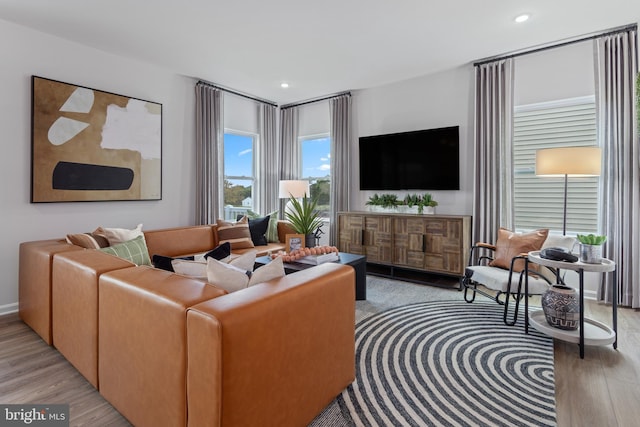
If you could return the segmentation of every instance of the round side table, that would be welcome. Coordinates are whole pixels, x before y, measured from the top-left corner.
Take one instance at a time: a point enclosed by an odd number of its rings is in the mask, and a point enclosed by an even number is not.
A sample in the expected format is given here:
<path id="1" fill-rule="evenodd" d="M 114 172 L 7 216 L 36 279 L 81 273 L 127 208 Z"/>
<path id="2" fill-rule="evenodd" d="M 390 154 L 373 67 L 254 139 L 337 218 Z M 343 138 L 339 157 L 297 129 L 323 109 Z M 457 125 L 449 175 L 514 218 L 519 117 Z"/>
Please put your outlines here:
<path id="1" fill-rule="evenodd" d="M 579 312 L 580 318 L 578 330 L 570 331 L 554 328 L 547 324 L 542 310 L 534 311 L 525 317 L 525 333 L 528 333 L 529 322 L 539 331 L 562 340 L 579 344 L 581 358 L 584 358 L 584 345 L 604 345 L 613 344 L 613 349 L 617 348 L 617 287 L 613 285 L 612 312 L 612 329 L 603 323 L 590 319 L 584 319 L 584 272 L 613 273 L 614 285 L 616 281 L 616 264 L 608 259 L 604 259 L 598 264 L 591 264 L 578 261 L 574 263 L 547 259 L 540 256 L 540 251 L 528 252 L 527 262 L 525 262 L 525 295 L 528 295 L 528 263 L 530 262 L 552 268 L 576 271 L 579 276 Z M 528 299 L 525 297 L 525 313 L 528 313 Z"/>

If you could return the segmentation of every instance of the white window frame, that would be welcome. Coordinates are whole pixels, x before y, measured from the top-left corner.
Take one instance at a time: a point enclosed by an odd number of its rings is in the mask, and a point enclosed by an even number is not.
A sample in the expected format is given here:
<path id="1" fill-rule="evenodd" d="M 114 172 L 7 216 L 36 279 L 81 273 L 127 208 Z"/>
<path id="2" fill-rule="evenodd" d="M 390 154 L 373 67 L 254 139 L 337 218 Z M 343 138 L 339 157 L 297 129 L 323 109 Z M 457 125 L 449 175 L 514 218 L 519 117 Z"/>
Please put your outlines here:
<path id="1" fill-rule="evenodd" d="M 234 207 L 236 209 L 228 215 L 226 206 L 223 206 L 225 213 L 224 218 L 235 220 L 235 213 L 245 213 L 249 210 L 254 210 L 255 204 L 256 166 L 256 151 L 259 139 L 259 135 L 255 133 L 237 130 L 229 128 L 224 128 L 223 141 L 220 154 L 223 173 L 223 182 L 227 180 L 242 180 L 251 182 L 251 192 L 252 206 L 246 209 L 242 209 L 239 207 Z M 252 161 L 251 170 L 252 176 L 230 176 L 226 174 L 224 159 L 224 146 L 225 148 L 224 137 L 228 134 L 249 137 L 252 139 Z M 224 188 L 223 190 L 222 197 L 224 201 Z"/>
<path id="2" fill-rule="evenodd" d="M 548 228 L 554 232 L 562 232 L 564 188 L 564 178 L 540 177 L 535 176 L 535 152 L 539 149 L 566 146 L 598 146 L 595 113 L 595 96 L 585 96 L 548 102 L 516 106 L 514 110 L 513 135 L 514 205 L 514 224 L 517 231 L 525 231 L 537 228 Z M 579 233 L 598 233 L 599 177 L 569 177 L 567 197 L 567 235 Z"/>
<path id="3" fill-rule="evenodd" d="M 303 171 L 303 143 L 307 141 L 327 138 L 330 142 L 329 143 L 330 156 L 333 156 L 332 149 L 332 145 L 330 139 L 330 133 L 322 133 L 309 135 L 299 136 L 298 139 L 298 143 L 300 147 L 300 152 L 299 173 L 300 179 L 308 180 L 311 185 L 319 179 L 325 179 L 328 174 L 330 186 L 333 179 L 332 171 L 330 170 L 327 175 L 320 176 L 304 176 Z M 329 217 L 327 216 L 323 216 L 323 220 L 328 223 Z M 325 230 L 329 228 L 326 226 Z M 329 200 L 329 205 L 331 202 Z"/>

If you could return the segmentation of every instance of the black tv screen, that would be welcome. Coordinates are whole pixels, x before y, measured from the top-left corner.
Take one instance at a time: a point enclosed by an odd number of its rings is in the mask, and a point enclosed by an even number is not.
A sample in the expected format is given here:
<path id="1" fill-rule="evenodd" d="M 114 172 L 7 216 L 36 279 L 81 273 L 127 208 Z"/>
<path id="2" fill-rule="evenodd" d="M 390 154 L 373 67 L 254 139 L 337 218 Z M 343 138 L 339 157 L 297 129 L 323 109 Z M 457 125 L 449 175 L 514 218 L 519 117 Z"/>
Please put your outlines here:
<path id="1" fill-rule="evenodd" d="M 448 127 L 390 134 L 363 137 L 359 137 L 360 183 L 360 190 L 459 190 L 459 126 Z"/>

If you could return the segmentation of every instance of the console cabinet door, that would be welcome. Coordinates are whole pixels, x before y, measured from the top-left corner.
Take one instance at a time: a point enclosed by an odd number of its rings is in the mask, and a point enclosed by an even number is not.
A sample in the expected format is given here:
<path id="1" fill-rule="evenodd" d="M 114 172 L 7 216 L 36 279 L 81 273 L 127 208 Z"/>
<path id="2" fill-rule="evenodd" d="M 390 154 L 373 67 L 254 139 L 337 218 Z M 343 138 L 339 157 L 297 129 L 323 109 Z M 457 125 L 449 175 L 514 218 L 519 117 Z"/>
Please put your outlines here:
<path id="1" fill-rule="evenodd" d="M 339 218 L 339 251 L 363 255 L 367 255 L 367 262 L 386 263 L 391 263 L 392 255 L 392 218 L 384 216 L 352 215 L 340 215 Z"/>
<path id="2" fill-rule="evenodd" d="M 458 275 L 463 274 L 465 251 L 463 224 L 462 219 L 452 218 L 396 217 L 394 221 L 393 230 L 394 250 L 393 263 L 396 265 L 436 272 Z"/>

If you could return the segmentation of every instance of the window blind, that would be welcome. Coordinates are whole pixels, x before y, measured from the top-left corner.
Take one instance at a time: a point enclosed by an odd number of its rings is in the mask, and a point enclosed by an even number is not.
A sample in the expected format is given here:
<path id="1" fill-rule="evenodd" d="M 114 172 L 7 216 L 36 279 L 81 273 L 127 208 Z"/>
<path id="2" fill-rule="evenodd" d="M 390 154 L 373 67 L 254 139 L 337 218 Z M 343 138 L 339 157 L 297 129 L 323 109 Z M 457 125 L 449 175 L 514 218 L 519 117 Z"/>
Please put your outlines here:
<path id="1" fill-rule="evenodd" d="M 562 230 L 563 214 L 564 178 L 546 177 L 535 176 L 535 159 L 537 150 L 545 148 L 580 146 L 597 146 L 595 98 L 591 96 L 516 107 L 514 113 L 513 139 L 515 227 L 519 230 L 528 230 L 547 227 L 551 230 Z M 567 234 L 586 233 L 597 233 L 598 177 L 569 177 L 567 199 Z"/>

